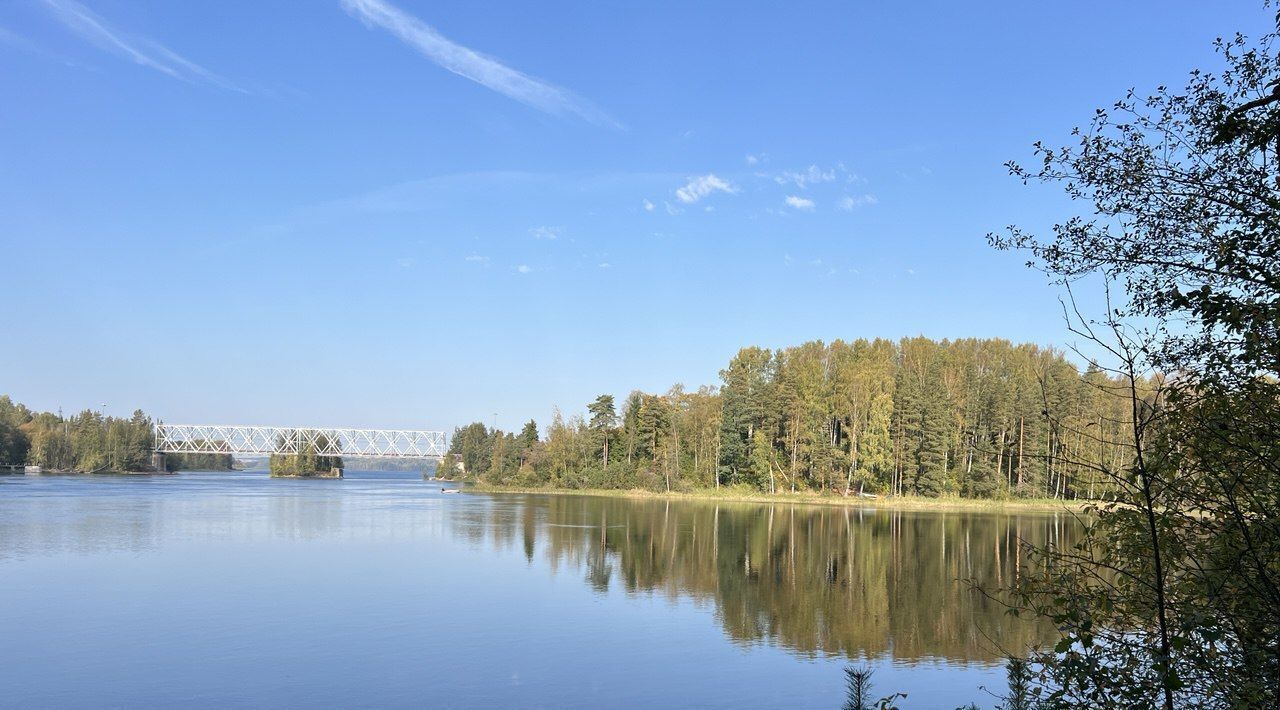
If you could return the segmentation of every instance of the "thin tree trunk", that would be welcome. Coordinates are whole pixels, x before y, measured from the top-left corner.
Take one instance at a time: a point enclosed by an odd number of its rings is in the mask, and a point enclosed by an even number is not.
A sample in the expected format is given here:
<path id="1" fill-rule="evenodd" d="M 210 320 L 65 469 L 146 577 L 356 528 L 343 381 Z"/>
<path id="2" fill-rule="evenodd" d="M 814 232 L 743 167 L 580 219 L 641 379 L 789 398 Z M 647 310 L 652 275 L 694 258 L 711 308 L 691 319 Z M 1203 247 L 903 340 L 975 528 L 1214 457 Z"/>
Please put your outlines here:
<path id="1" fill-rule="evenodd" d="M 799 435 L 796 434 L 796 430 L 800 428 L 800 418 L 796 417 L 791 430 L 791 493 L 795 493 L 796 489 L 796 449 L 799 444 Z"/>
<path id="2" fill-rule="evenodd" d="M 1133 435 L 1135 447 L 1135 460 L 1143 497 L 1143 507 L 1152 547 L 1155 580 L 1154 586 L 1159 627 L 1162 681 L 1165 710 L 1174 710 L 1173 688 L 1170 682 L 1171 670 L 1171 655 L 1165 594 L 1165 580 L 1161 545 L 1157 527 L 1154 498 L 1152 491 L 1150 472 L 1146 464 L 1144 449 L 1144 435 L 1145 425 L 1140 418 L 1140 401 L 1135 378 L 1132 369 L 1128 375 L 1133 423 Z"/>
<path id="3" fill-rule="evenodd" d="M 1050 487 L 1054 487 L 1053 470 L 1053 461 L 1052 450 L 1053 430 L 1051 424 L 1046 434 L 1046 469 L 1047 483 Z"/>
<path id="4" fill-rule="evenodd" d="M 672 464 L 675 470 L 676 477 L 678 478 L 679 474 L 680 449 L 678 428 L 673 417 L 673 421 L 672 425 L 674 444 L 673 450 L 674 460 Z M 668 472 L 666 485 L 668 494 L 671 490 L 671 476 Z"/>
<path id="5" fill-rule="evenodd" d="M 856 469 L 858 454 L 858 442 L 856 434 L 852 434 L 851 439 L 850 448 L 851 458 L 845 485 L 844 496 L 847 497 L 850 491 L 852 477 Z"/>
<path id="6" fill-rule="evenodd" d="M 714 463 L 714 468 L 715 486 L 718 491 L 720 487 L 719 460 L 720 462 L 722 440 L 717 436 L 716 451 L 716 459 Z"/>
<path id="7" fill-rule="evenodd" d="M 1004 466 L 1004 452 L 1006 431 L 1002 428 L 1000 436 L 1000 441 L 997 456 L 997 477 L 1000 478 L 1005 477 Z"/>
<path id="8" fill-rule="evenodd" d="M 1018 463 L 1016 488 L 1021 489 L 1023 484 L 1024 444 L 1025 422 L 1024 418 L 1020 416 L 1019 423 Z"/>

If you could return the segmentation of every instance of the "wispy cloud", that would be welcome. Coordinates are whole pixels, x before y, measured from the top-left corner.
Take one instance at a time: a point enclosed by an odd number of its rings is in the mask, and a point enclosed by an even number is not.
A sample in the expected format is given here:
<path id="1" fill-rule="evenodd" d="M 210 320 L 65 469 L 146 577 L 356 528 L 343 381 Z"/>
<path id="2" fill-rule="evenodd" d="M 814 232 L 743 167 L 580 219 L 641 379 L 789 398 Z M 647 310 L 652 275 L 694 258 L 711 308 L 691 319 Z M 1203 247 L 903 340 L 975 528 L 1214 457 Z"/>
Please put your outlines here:
<path id="1" fill-rule="evenodd" d="M 10 47 L 23 52 L 53 60 L 67 66 L 94 70 L 94 67 L 88 66 L 48 50 L 36 44 L 12 31 L 0 25 L 0 46 Z"/>
<path id="2" fill-rule="evenodd" d="M 521 264 L 517 266 L 516 265 L 515 269 L 517 273 L 524 274 L 530 274 L 533 270 L 531 267 L 525 264 Z"/>
<path id="3" fill-rule="evenodd" d="M 554 240 L 558 238 L 562 230 L 558 227 L 540 226 L 529 229 L 529 233 L 536 239 L 543 240 Z"/>
<path id="4" fill-rule="evenodd" d="M 675 191 L 676 197 L 682 202 L 688 204 L 695 203 L 714 192 L 723 192 L 729 194 L 737 193 L 737 188 L 714 174 L 708 174 L 690 178 L 686 185 Z"/>
<path id="5" fill-rule="evenodd" d="M 368 26 L 376 26 L 388 31 L 440 66 L 527 105 L 553 115 L 573 115 L 595 124 L 617 129 L 623 126 L 591 102 L 567 90 L 532 77 L 505 65 L 495 59 L 453 42 L 416 17 L 383 0 L 341 0 L 344 8 Z"/>
<path id="6" fill-rule="evenodd" d="M 642 204 L 645 211 L 652 212 L 655 210 L 655 204 L 648 199 L 644 199 Z"/>
<path id="7" fill-rule="evenodd" d="M 807 169 L 800 171 L 784 171 L 774 178 L 779 185 L 792 184 L 801 189 L 807 189 L 810 185 L 835 181 L 837 177 L 837 169 L 822 169 L 815 165 L 810 165 Z"/>
<path id="8" fill-rule="evenodd" d="M 227 90 L 248 93 L 245 89 L 174 52 L 158 42 L 142 36 L 133 35 L 115 27 L 86 7 L 71 0 L 42 0 L 43 4 L 50 9 L 55 18 L 69 29 L 101 49 L 179 80 L 194 83 L 203 83 Z"/>
<path id="9" fill-rule="evenodd" d="M 476 263 L 487 266 L 490 261 L 490 257 L 476 254 L 465 256 L 464 261 L 472 263 Z"/>
<path id="10" fill-rule="evenodd" d="M 785 199 L 785 203 L 789 206 L 798 210 L 811 211 L 815 208 L 815 203 L 813 200 L 797 196 L 787 196 Z"/>
<path id="11" fill-rule="evenodd" d="M 839 203 L 839 209 L 846 211 L 852 211 L 856 208 L 878 204 L 878 198 L 873 194 L 864 194 L 853 196 L 845 196 Z"/>

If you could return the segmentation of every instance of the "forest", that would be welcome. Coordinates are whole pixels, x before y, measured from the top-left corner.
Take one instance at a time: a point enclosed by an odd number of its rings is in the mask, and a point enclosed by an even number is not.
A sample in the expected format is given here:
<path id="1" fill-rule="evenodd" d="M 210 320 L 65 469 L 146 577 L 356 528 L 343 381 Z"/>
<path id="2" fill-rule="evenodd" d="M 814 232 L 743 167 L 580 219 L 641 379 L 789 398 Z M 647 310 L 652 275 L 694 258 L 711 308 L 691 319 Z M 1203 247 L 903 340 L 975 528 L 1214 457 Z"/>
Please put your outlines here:
<path id="1" fill-rule="evenodd" d="M 15 403 L 6 395 L 0 395 L 0 463 L 38 465 L 46 470 L 64 472 L 143 471 L 150 469 L 153 444 L 153 422 L 140 409 L 129 418 L 106 416 L 99 412 L 87 409 L 75 415 L 65 417 L 58 413 L 32 411 L 22 404 Z"/>
<path id="2" fill-rule="evenodd" d="M 687 391 L 679 384 L 662 394 L 633 391 L 617 406 L 611 394 L 600 395 L 579 415 L 555 414 L 543 438 L 532 420 L 517 434 L 493 430 L 478 422 L 456 429 L 444 468 L 490 484 L 507 486 L 684 491 L 732 486 L 768 493 L 812 491 L 845 495 L 857 494 L 1072 499 L 1105 497 L 1109 490 L 1107 472 L 1123 469 L 1130 451 L 1116 443 L 1131 420 L 1122 381 L 1092 367 L 1081 372 L 1060 350 L 996 339 L 933 340 L 919 336 L 900 340 L 815 341 L 776 350 L 754 347 L 742 348 L 720 373 L 720 386 Z"/>
<path id="3" fill-rule="evenodd" d="M 137 409 L 130 418 L 105 416 L 101 412 L 86 410 L 72 416 L 49 412 L 36 412 L 4 395 L 0 395 L 0 465 L 35 465 L 52 472 L 138 472 L 151 470 L 154 441 L 153 421 L 142 411 Z M 171 470 L 231 470 L 233 461 L 231 454 L 171 454 L 166 456 L 166 469 Z"/>

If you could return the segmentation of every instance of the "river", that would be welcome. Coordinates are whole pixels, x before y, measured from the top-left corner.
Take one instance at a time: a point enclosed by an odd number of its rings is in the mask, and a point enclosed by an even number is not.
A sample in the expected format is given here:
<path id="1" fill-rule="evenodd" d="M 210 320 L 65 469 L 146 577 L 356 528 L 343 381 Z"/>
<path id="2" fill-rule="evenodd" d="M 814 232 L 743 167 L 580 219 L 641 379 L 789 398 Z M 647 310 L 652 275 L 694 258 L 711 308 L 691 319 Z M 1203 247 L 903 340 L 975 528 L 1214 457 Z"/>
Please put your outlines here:
<path id="1" fill-rule="evenodd" d="M 874 666 L 877 692 L 907 691 L 904 707 L 992 706 L 1004 680 L 1000 648 L 1018 651 L 1046 637 L 1045 628 L 1007 616 L 1002 606 L 970 588 L 967 579 L 992 588 L 1010 582 L 1021 559 L 1017 539 L 1038 543 L 1075 532 L 1072 520 L 1063 515 L 924 512 L 569 496 L 449 494 L 413 473 L 349 472 L 345 480 L 279 480 L 260 473 L 184 473 L 173 476 L 0 476 L 0 696 L 9 707 L 162 706 L 205 707 L 840 707 L 845 664 L 864 660 Z"/>

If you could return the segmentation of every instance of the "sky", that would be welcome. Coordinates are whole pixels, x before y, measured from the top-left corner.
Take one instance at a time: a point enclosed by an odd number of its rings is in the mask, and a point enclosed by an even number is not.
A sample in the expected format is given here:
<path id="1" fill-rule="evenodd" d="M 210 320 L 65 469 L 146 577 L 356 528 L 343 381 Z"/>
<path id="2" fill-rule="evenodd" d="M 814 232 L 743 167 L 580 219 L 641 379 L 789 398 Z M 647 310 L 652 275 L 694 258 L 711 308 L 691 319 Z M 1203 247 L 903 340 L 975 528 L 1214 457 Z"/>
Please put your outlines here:
<path id="1" fill-rule="evenodd" d="M 1020 255 L 991 250 L 984 235 L 1013 223 L 1039 232 L 1082 209 L 1048 186 L 1025 186 L 1008 176 L 1004 161 L 1030 159 L 1032 142 L 1066 143 L 1070 130 L 1128 90 L 1181 84 L 1191 68 L 1216 68 L 1215 36 L 1266 31 L 1270 17 L 1260 2 L 698 2 L 603 3 L 388 0 L 247 1 L 4 0 L 0 5 L 0 261 L 6 305 L 0 312 L 0 390 L 36 409 L 145 411 L 168 422 L 445 429 L 477 420 L 507 428 L 581 411 L 597 394 L 717 384 L 719 370 L 743 346 L 783 347 L 814 339 L 995 337 L 1069 347 L 1057 290 Z"/>

